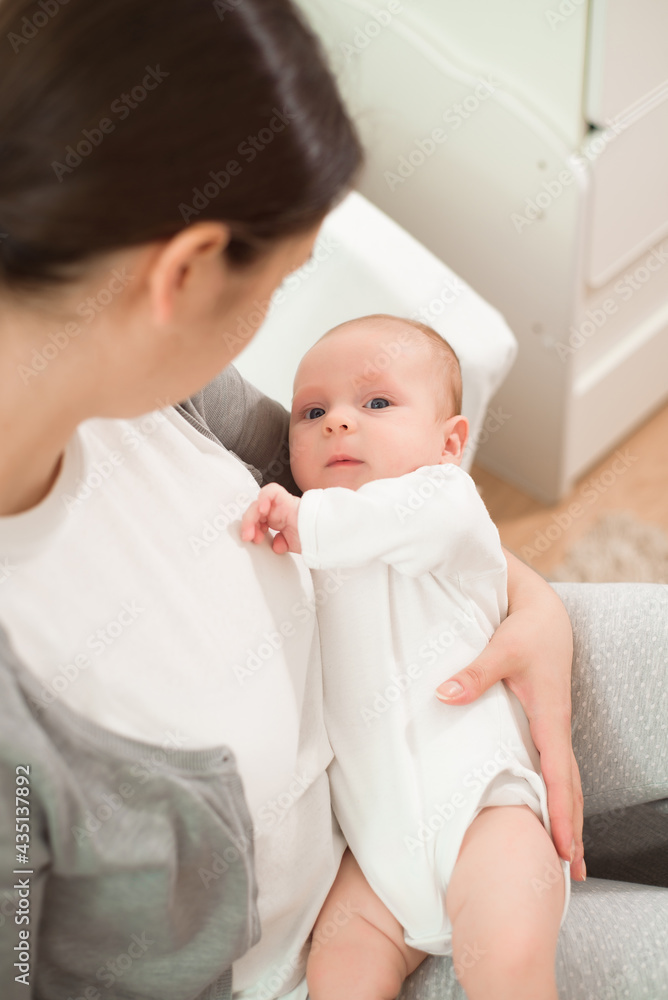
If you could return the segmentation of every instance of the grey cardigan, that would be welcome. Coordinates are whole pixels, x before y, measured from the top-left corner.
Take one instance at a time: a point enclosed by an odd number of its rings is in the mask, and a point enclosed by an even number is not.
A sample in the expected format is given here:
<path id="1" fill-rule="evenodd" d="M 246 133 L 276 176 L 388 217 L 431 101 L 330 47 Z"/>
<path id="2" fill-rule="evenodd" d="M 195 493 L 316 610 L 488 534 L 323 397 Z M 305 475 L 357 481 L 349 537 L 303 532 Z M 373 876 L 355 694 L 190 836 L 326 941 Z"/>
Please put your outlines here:
<path id="1" fill-rule="evenodd" d="M 46 707 L 39 696 L 40 684 L 19 662 L 0 627 L 0 996 L 5 1000 L 139 1000 L 225 1000 L 232 995 L 231 967 L 260 937 L 251 821 L 232 749 L 224 746 L 202 751 L 180 749 L 178 735 L 155 747 L 113 734 L 75 713 L 59 700 Z M 286 411 L 243 380 L 232 367 L 177 409 L 202 433 L 233 451 L 260 482 L 277 480 L 296 491 L 289 472 Z"/>

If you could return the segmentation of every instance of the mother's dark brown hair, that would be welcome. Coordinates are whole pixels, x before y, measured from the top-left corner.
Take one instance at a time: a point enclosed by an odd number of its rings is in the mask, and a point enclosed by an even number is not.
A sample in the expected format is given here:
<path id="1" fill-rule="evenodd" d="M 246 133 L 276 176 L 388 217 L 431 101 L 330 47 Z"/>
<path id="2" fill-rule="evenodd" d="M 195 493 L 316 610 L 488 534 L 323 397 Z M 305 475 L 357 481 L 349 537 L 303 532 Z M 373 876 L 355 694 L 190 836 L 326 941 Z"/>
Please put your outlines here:
<path id="1" fill-rule="evenodd" d="M 226 251 L 230 261 L 241 266 L 279 238 L 311 228 L 346 191 L 362 161 L 358 137 L 346 115 L 319 43 L 289 0 L 0 0 L 0 38 L 5 49 L 0 65 L 0 286 L 18 292 L 58 285 L 83 275 L 86 259 L 115 249 L 172 237 L 189 222 L 212 218 L 231 224 L 233 238 Z"/>

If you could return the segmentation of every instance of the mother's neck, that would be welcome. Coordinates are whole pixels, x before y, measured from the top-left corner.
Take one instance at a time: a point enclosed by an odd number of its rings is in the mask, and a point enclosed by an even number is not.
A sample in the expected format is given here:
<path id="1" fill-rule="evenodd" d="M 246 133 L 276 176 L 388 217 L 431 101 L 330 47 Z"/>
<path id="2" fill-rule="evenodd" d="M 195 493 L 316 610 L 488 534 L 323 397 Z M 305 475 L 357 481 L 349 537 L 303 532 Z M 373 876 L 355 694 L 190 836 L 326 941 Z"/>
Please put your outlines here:
<path id="1" fill-rule="evenodd" d="M 0 318 L 0 516 L 18 514 L 35 506 L 47 495 L 56 480 L 64 450 L 76 427 L 86 416 L 84 400 L 76 393 L 79 379 L 77 349 L 61 339 L 60 345 L 47 336 L 48 326 L 27 316 L 22 319 L 4 314 Z"/>

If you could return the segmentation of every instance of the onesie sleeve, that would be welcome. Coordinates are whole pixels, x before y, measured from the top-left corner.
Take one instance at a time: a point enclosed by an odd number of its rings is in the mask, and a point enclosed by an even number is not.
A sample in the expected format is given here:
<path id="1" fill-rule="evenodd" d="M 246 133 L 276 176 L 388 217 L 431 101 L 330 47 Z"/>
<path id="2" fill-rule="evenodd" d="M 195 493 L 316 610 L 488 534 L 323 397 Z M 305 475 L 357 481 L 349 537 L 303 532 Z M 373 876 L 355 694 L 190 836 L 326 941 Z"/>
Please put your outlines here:
<path id="1" fill-rule="evenodd" d="M 370 482 L 355 491 L 339 487 L 307 491 L 300 500 L 298 526 L 303 558 L 309 567 L 315 569 L 362 566 L 379 559 L 413 578 L 431 571 L 464 577 L 475 577 L 506 568 L 497 529 L 492 522 L 470 476 L 454 464 L 423 467 L 404 476 Z"/>

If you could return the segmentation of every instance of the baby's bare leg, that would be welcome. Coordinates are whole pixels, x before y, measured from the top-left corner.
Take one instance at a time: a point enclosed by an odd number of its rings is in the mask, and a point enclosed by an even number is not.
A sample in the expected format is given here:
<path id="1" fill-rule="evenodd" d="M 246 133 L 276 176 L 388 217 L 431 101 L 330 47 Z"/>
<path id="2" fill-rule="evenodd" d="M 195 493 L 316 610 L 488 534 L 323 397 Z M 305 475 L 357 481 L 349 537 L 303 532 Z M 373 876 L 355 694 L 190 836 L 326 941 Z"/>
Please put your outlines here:
<path id="1" fill-rule="evenodd" d="M 446 907 L 453 926 L 453 959 L 457 975 L 470 1000 L 558 1000 L 555 976 L 555 955 L 565 891 L 561 864 L 551 839 L 536 816 L 527 805 L 489 807 L 482 810 L 466 832 L 446 895 Z"/>
<path id="2" fill-rule="evenodd" d="M 307 981 L 310 1000 L 395 1000 L 404 980 L 422 961 L 425 954 L 407 946 L 404 940 L 403 928 L 372 890 L 351 853 L 348 849 L 344 854 L 338 874 L 316 921 L 307 968 Z"/>

